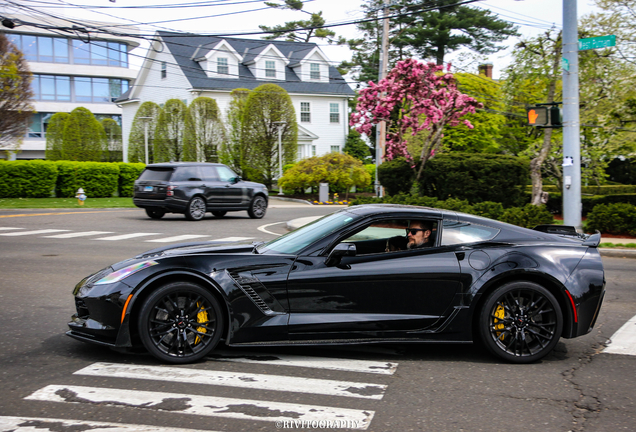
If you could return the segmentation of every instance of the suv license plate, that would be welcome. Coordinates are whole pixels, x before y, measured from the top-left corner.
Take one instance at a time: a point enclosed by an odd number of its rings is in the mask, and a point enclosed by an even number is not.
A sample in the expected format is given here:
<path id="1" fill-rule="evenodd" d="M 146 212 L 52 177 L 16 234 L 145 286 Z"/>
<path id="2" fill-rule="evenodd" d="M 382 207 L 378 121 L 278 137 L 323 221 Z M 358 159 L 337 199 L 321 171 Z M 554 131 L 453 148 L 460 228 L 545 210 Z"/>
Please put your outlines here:
<path id="1" fill-rule="evenodd" d="M 145 186 L 144 189 L 145 192 L 152 192 L 153 190 L 153 186 Z"/>

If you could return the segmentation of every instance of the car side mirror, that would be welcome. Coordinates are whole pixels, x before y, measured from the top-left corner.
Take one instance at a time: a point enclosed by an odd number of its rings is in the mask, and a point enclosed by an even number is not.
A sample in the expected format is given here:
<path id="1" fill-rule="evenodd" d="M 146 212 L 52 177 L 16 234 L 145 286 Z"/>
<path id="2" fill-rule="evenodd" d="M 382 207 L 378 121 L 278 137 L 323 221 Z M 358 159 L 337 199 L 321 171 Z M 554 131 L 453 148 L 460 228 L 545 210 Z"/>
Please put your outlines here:
<path id="1" fill-rule="evenodd" d="M 356 256 L 356 245 L 352 243 L 340 243 L 335 246 L 328 256 L 325 262 L 326 266 L 334 266 L 339 265 L 342 258 L 346 256 Z"/>
<path id="2" fill-rule="evenodd" d="M 241 181 L 243 179 L 239 176 L 235 176 L 237 177 L 233 177 L 231 181 L 232 184 L 235 184 Z"/>

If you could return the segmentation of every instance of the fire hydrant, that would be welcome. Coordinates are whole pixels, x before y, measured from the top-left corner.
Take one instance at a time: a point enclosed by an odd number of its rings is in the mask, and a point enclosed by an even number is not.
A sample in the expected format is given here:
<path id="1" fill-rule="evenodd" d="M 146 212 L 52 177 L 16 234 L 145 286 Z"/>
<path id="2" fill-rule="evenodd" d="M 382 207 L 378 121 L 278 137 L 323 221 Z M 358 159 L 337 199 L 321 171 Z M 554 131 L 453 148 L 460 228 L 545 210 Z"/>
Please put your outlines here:
<path id="1" fill-rule="evenodd" d="M 75 196 L 78 200 L 78 204 L 80 205 L 84 205 L 84 201 L 85 201 L 87 197 L 85 193 L 84 192 L 83 188 L 80 187 L 77 191 Z"/>

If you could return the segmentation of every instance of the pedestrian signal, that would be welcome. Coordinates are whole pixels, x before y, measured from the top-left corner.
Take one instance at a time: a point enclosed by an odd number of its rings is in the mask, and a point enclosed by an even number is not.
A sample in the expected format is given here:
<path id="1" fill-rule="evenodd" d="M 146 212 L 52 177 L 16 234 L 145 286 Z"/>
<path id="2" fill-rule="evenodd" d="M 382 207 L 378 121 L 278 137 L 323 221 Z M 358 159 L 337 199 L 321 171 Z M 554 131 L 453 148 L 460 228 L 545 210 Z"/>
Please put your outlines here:
<path id="1" fill-rule="evenodd" d="M 541 106 L 535 106 L 527 108 L 527 118 L 529 126 L 548 128 L 562 127 L 561 109 L 556 105 L 546 106 Z"/>

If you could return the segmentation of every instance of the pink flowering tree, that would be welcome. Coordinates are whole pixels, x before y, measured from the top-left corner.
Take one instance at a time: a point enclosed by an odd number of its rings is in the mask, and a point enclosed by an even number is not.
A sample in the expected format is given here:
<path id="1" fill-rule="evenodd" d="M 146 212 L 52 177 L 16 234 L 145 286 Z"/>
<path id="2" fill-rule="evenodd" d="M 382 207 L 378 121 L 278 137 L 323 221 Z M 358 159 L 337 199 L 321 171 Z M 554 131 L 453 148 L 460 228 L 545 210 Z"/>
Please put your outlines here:
<path id="1" fill-rule="evenodd" d="M 368 87 L 360 91 L 356 110 L 351 116 L 349 124 L 359 132 L 370 134 L 374 125 L 384 120 L 387 124 L 385 159 L 391 160 L 395 157 L 404 156 L 415 166 L 413 155 L 409 154 L 407 146 L 407 138 L 409 134 L 414 136 L 421 132 L 426 131 L 420 158 L 421 163 L 417 172 L 416 181 L 419 179 L 426 163 L 441 146 L 445 126 L 452 127 L 462 123 L 472 129 L 473 127 L 468 120 L 460 120 L 463 116 L 484 106 L 473 98 L 460 92 L 453 74 L 443 71 L 443 66 L 438 66 L 433 62 L 425 64 L 412 59 L 397 62 L 399 63 L 377 84 L 370 82 Z"/>

